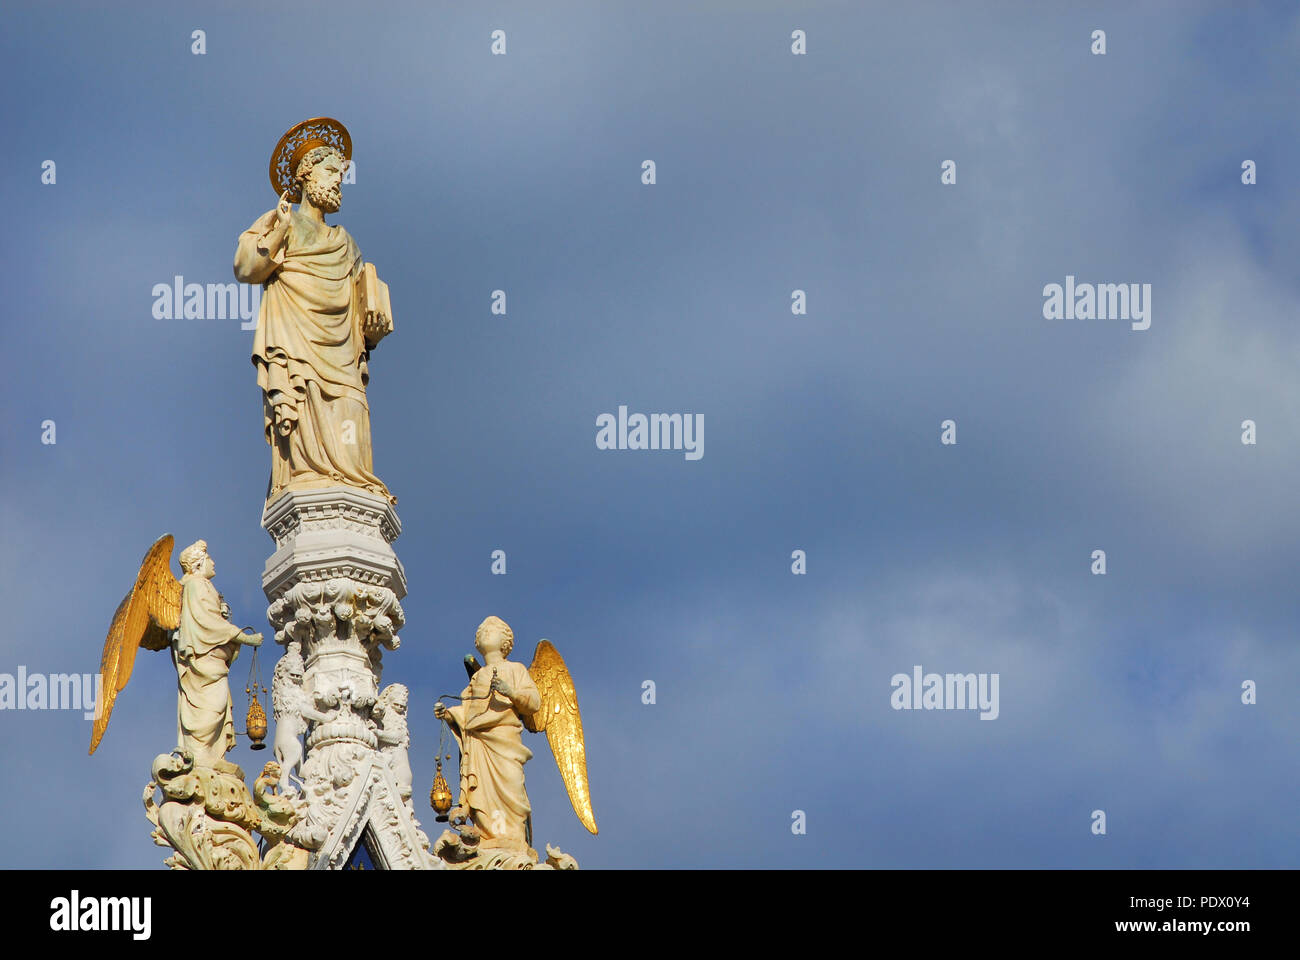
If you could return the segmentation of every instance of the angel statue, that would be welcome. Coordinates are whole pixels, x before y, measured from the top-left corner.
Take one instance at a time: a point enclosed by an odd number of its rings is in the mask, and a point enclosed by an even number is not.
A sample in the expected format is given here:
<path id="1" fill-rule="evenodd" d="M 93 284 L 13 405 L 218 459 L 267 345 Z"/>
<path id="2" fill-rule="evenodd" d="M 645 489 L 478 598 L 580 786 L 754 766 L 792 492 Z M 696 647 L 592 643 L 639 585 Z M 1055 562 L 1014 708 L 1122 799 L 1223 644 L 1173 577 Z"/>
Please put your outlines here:
<path id="1" fill-rule="evenodd" d="M 216 570 L 203 539 L 182 550 L 179 558 L 183 576 L 178 582 L 168 567 L 175 540 L 168 534 L 155 542 L 143 560 L 135 584 L 115 612 L 104 646 L 101 665 L 102 684 L 97 699 L 89 753 L 93 754 L 102 740 L 117 696 L 130 679 L 138 647 L 156 651 L 171 648 L 178 677 L 177 750 L 189 755 L 195 765 L 213 767 L 236 744 L 227 675 L 241 645 L 259 646 L 263 641 L 260 633 L 245 634 L 228 620 L 228 608 L 211 582 Z"/>
<path id="2" fill-rule="evenodd" d="M 521 730 L 545 731 L 575 813 L 591 834 L 597 833 L 587 777 L 583 731 L 574 684 L 562 657 L 548 640 L 539 641 L 530 667 L 507 659 L 514 643 L 512 629 L 498 617 L 489 616 L 477 627 L 474 647 L 485 660 L 481 668 L 473 656 L 465 658 L 471 677 L 458 706 L 435 705 L 435 716 L 446 721 L 460 747 L 460 797 L 450 819 L 471 825 L 480 850 L 502 849 L 531 855 L 531 808 L 525 791 L 523 765 L 534 754 L 522 743 Z"/>

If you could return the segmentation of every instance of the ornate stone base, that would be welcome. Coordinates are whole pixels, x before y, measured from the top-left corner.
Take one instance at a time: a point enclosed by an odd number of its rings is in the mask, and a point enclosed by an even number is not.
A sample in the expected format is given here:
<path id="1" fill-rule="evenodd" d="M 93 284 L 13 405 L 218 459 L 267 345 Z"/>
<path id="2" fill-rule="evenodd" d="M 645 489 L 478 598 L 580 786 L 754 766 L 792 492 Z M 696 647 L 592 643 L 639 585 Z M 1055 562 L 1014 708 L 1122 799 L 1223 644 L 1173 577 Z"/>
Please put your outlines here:
<path id="1" fill-rule="evenodd" d="M 396 683 L 380 691 L 383 650 L 398 650 L 404 615 L 399 602 L 406 592 L 405 574 L 390 545 L 401 529 L 394 507 L 383 498 L 352 487 L 289 491 L 265 506 L 263 524 L 277 544 L 262 576 L 276 641 L 287 648 L 274 682 L 277 756 L 292 775 L 301 757 L 302 816 L 288 836 L 294 844 L 310 851 L 311 869 L 342 869 L 363 842 L 369 858 L 381 869 L 442 868 L 430 855 L 411 803 L 405 688 Z"/>
<path id="2" fill-rule="evenodd" d="M 277 765 L 269 762 L 255 784 L 256 799 L 246 788 L 242 768 L 221 759 L 210 766 L 196 765 L 188 754 L 176 751 L 155 757 L 152 767 L 152 777 L 143 794 L 146 815 L 155 828 L 152 834 L 155 843 L 177 851 L 163 862 L 175 870 L 303 869 L 307 864 L 307 852 L 287 840 L 287 834 L 299 817 L 299 809 L 288 799 L 271 792 L 280 775 Z M 261 856 L 253 832 L 262 833 L 269 845 L 265 858 Z M 155 795 L 160 789 L 164 797 L 161 806 L 156 804 Z"/>
<path id="3" fill-rule="evenodd" d="M 439 836 L 433 847 L 433 855 L 451 869 L 472 870 L 578 870 L 577 861 L 557 848 L 547 845 L 547 859 L 540 863 L 537 851 L 530 847 L 519 849 L 508 847 L 481 847 L 478 830 L 470 823 L 456 829 L 447 829 Z"/>
<path id="4" fill-rule="evenodd" d="M 334 487 L 312 490 L 289 490 L 265 505 L 261 523 L 278 547 L 267 561 L 263 575 L 263 587 L 269 601 L 275 601 L 295 585 L 340 579 L 353 581 L 357 587 L 377 587 L 389 589 L 398 601 L 407 594 L 405 573 L 390 544 L 400 535 L 401 525 L 394 508 L 383 498 L 352 487 Z"/>
<path id="5" fill-rule="evenodd" d="M 378 867 L 384 869 L 442 869 L 444 864 L 429 857 L 429 840 L 420 828 L 409 799 L 403 799 L 389 764 L 381 754 L 358 748 L 348 754 L 336 750 L 330 764 L 313 767 L 314 756 L 304 767 L 308 813 L 298 835 L 303 841 L 313 844 L 310 869 L 341 869 L 363 841 Z M 342 774 L 343 783 L 334 782 Z"/>

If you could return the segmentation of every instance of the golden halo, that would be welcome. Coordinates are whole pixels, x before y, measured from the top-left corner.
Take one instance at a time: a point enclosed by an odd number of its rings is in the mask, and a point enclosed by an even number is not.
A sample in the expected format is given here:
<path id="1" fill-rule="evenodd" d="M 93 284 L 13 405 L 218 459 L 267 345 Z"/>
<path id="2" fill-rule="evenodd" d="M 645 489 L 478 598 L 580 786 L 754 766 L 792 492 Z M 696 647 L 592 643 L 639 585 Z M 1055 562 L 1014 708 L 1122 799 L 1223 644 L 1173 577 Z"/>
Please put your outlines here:
<path id="1" fill-rule="evenodd" d="M 294 182 L 294 174 L 303 156 L 315 147 L 330 146 L 339 151 L 347 162 L 351 160 L 352 147 L 350 135 L 342 123 L 331 118 L 319 117 L 298 123 L 282 136 L 272 153 L 269 171 L 270 180 L 277 197 L 287 191 L 289 200 L 296 203 L 301 201 L 301 187 Z"/>

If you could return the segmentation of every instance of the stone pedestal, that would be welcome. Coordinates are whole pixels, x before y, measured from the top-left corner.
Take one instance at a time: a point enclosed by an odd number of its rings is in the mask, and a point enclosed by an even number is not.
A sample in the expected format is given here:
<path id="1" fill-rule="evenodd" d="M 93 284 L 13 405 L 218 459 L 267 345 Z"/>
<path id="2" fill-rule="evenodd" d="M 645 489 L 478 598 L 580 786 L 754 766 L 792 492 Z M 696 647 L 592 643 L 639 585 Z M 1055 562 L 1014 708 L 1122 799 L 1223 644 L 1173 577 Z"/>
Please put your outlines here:
<path id="1" fill-rule="evenodd" d="M 280 771 L 276 763 L 268 762 L 249 794 L 241 767 L 222 759 L 209 764 L 196 764 L 192 755 L 178 750 L 157 756 L 142 798 L 149 821 L 154 825 L 152 836 L 156 844 L 176 851 L 163 862 L 174 870 L 267 870 L 306 869 L 310 854 L 288 838 L 305 805 L 302 801 L 275 793 Z M 261 854 L 254 832 L 265 838 L 265 855 Z M 156 803 L 157 792 L 162 791 L 162 805 Z"/>
<path id="2" fill-rule="evenodd" d="M 390 588 L 399 601 L 406 593 L 406 575 L 390 544 L 400 535 L 401 527 L 395 510 L 384 498 L 348 486 L 323 489 L 285 492 L 265 506 L 261 523 L 274 540 L 277 549 L 268 560 L 263 575 L 263 586 L 269 600 L 275 601 L 297 583 L 324 581 L 333 578 L 346 578 L 370 586 Z"/>
<path id="3" fill-rule="evenodd" d="M 391 546 L 401 530 L 398 518 L 388 500 L 348 486 L 285 492 L 265 506 L 262 523 L 277 545 L 264 570 L 263 583 L 276 642 L 287 649 L 276 674 L 276 721 L 307 733 L 300 772 L 308 812 L 291 835 L 292 841 L 312 851 L 312 867 L 338 867 L 348 860 L 351 850 L 335 849 L 340 844 L 361 842 L 361 833 L 386 868 L 435 867 L 411 804 L 405 716 L 405 688 L 397 685 L 381 691 L 382 652 L 397 650 L 404 617 L 400 602 L 406 591 L 405 573 Z M 294 765 L 292 740 L 276 733 L 277 756 L 288 768 Z M 283 688 L 295 674 L 301 675 L 301 690 Z M 301 696 L 305 709 L 291 709 L 294 696 Z"/>

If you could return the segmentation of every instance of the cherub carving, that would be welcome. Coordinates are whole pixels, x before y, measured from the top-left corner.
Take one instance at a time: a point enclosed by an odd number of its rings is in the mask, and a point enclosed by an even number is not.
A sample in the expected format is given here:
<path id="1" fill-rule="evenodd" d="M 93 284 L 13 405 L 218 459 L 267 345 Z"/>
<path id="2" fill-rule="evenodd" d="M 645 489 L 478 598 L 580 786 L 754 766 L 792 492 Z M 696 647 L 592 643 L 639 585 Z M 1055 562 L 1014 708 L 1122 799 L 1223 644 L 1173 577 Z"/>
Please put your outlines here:
<path id="1" fill-rule="evenodd" d="M 282 779 L 282 772 L 277 761 L 268 761 L 254 784 L 253 794 L 261 815 L 261 820 L 258 829 L 269 845 L 261 862 L 261 869 L 306 869 L 309 853 L 286 839 L 302 816 L 306 802 L 291 795 L 278 794 L 274 791 Z"/>
<path id="2" fill-rule="evenodd" d="M 412 773 L 408 757 L 409 739 L 407 716 L 409 692 L 405 684 L 395 683 L 385 688 L 380 694 L 371 714 L 378 724 L 377 736 L 381 749 L 388 761 L 398 785 L 401 798 L 405 800 L 410 798 L 412 791 Z"/>

